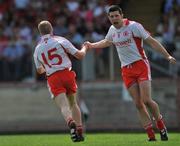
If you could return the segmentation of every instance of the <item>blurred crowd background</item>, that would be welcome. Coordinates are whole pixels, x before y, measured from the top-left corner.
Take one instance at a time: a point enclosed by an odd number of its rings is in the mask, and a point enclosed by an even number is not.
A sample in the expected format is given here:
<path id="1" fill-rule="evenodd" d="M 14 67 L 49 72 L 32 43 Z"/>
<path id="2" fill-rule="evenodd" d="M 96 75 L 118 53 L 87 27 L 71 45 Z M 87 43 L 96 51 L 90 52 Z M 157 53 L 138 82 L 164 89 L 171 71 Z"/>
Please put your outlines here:
<path id="1" fill-rule="evenodd" d="M 123 10 L 126 15 L 127 7 L 129 0 L 108 0 L 104 1 L 92 0 L 91 1 L 85 0 L 50 0 L 46 1 L 42 0 L 0 0 L 0 69 L 1 67 L 0 76 L 0 82 L 15 81 L 22 81 L 36 77 L 37 80 L 44 80 L 35 74 L 32 57 L 34 51 L 34 47 L 39 39 L 39 35 L 37 29 L 37 24 L 42 20 L 48 20 L 53 24 L 54 30 L 54 34 L 66 37 L 68 39 L 78 48 L 80 48 L 83 42 L 87 40 L 94 42 L 103 39 L 107 32 L 110 25 L 106 12 L 109 5 L 114 4 L 118 4 Z M 151 33 L 166 46 L 167 50 L 179 60 L 180 60 L 180 0 L 162 0 L 161 4 L 159 23 L 156 30 Z M 105 73 L 107 68 L 109 70 L 109 49 L 97 49 L 93 53 L 95 65 L 94 64 L 95 75 L 100 78 L 109 78 Z M 76 60 L 74 60 L 73 67 L 78 73 L 78 79 L 82 80 L 81 69 L 82 71 L 82 64 Z M 159 63 L 162 57 L 154 53 L 151 58 Z"/>

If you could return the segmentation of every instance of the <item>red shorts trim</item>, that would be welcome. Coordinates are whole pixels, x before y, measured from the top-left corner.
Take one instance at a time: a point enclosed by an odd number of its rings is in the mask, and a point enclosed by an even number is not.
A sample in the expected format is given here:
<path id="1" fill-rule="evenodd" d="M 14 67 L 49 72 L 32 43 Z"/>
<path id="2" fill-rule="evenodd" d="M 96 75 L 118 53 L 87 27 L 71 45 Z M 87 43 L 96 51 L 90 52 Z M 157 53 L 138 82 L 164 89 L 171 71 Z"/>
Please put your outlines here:
<path id="1" fill-rule="evenodd" d="M 47 77 L 47 79 L 49 90 L 51 94 L 52 97 L 56 97 L 58 95 L 62 93 L 71 94 L 76 93 L 77 89 L 76 78 L 75 80 L 76 74 L 74 71 L 70 71 L 66 69 L 64 70 L 58 71 L 54 73 L 50 76 Z"/>
<path id="2" fill-rule="evenodd" d="M 147 80 L 151 80 L 151 74 L 150 67 L 149 63 L 147 59 L 143 60 L 139 60 L 126 66 L 122 67 L 122 78 L 127 89 L 128 88 L 131 86 L 135 83 L 139 83 L 139 82 Z"/>

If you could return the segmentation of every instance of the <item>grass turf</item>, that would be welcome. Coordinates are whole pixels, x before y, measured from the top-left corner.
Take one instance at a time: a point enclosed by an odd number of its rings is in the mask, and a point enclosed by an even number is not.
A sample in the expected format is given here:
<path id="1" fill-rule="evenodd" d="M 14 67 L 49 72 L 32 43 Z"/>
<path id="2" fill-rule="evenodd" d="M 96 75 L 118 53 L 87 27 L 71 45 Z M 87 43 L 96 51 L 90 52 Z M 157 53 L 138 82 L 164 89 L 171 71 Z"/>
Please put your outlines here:
<path id="1" fill-rule="evenodd" d="M 128 133 L 129 134 L 119 133 L 106 133 L 101 134 L 100 133 L 96 134 L 87 134 L 85 138 L 86 138 L 84 142 L 77 143 L 73 143 L 70 139 L 69 135 L 67 134 L 42 134 L 36 135 L 38 134 L 32 135 L 0 135 L 0 146 L 76 146 L 126 146 L 162 146 L 160 145 L 167 146 L 180 146 L 180 133 L 170 133 L 169 136 L 169 141 L 161 141 L 158 134 L 157 136 L 156 134 L 157 140 L 156 142 L 149 142 L 148 143 L 146 134 L 132 133 L 134 134 Z"/>

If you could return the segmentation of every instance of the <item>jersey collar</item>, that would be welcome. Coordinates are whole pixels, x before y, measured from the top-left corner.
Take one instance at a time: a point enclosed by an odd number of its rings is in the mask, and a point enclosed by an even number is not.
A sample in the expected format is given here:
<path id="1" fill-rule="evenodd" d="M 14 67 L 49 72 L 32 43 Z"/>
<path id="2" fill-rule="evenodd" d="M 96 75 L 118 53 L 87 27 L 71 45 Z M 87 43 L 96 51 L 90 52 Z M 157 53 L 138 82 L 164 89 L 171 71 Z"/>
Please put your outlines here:
<path id="1" fill-rule="evenodd" d="M 47 34 L 42 36 L 41 35 L 41 39 L 43 39 L 48 38 L 52 36 L 52 34 Z"/>
<path id="2" fill-rule="evenodd" d="M 126 17 L 124 20 L 123 18 L 123 23 L 125 26 L 129 25 L 130 22 L 129 21 Z"/>
<path id="3" fill-rule="evenodd" d="M 126 18 L 124 19 L 123 20 L 123 26 L 122 27 L 118 29 L 114 27 L 116 30 L 120 31 L 130 24 L 130 21 Z"/>

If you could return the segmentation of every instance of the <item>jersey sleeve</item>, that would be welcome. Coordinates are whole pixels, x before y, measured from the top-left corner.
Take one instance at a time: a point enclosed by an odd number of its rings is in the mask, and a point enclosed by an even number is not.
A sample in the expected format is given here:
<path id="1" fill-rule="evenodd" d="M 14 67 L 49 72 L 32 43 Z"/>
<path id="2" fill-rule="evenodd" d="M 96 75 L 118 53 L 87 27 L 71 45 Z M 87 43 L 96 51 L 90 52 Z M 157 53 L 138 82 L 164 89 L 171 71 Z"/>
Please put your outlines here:
<path id="1" fill-rule="evenodd" d="M 61 44 L 64 49 L 69 53 L 72 55 L 74 55 L 78 50 L 69 40 L 65 39 L 64 39 Z"/>
<path id="2" fill-rule="evenodd" d="M 146 30 L 144 28 L 140 23 L 135 22 L 133 26 L 131 27 L 133 27 L 132 30 L 133 34 L 135 37 L 139 37 L 143 39 L 143 40 L 147 39 L 150 35 L 150 33 Z"/>
<path id="3" fill-rule="evenodd" d="M 34 57 L 34 61 L 36 69 L 40 68 L 42 65 L 38 58 L 37 48 L 36 47 L 33 57 Z"/>
<path id="4" fill-rule="evenodd" d="M 113 34 L 112 31 L 112 27 L 110 27 L 107 34 L 106 33 L 105 39 L 107 39 L 109 41 L 113 41 L 112 34 Z"/>

